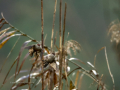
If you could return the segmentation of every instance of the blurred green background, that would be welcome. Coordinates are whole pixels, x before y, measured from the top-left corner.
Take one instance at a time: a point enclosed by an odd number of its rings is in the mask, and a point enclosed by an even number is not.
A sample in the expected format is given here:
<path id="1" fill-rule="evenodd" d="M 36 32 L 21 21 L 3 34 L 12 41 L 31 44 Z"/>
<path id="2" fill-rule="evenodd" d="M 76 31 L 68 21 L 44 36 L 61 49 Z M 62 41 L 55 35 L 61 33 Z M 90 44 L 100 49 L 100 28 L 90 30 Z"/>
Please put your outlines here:
<path id="1" fill-rule="evenodd" d="M 115 80 L 116 90 L 120 90 L 120 70 L 119 72 L 120 65 L 119 61 L 120 61 L 118 56 L 119 52 L 114 49 L 115 45 L 113 45 L 115 44 L 110 42 L 110 38 L 107 34 L 108 27 L 111 22 L 116 19 L 120 19 L 120 1 L 118 0 L 63 0 L 62 7 L 62 12 L 64 12 L 64 5 L 66 1 L 67 3 L 67 12 L 66 25 L 66 29 L 65 38 L 67 38 L 67 33 L 69 32 L 70 34 L 68 40 L 74 40 L 78 41 L 81 45 L 82 47 L 82 51 L 75 56 L 85 62 L 90 61 L 92 64 L 94 61 L 94 57 L 97 52 L 101 47 L 106 46 L 110 67 L 113 74 Z M 41 39 L 41 5 L 40 0 L 0 0 L 0 12 L 3 12 L 4 16 L 12 25 L 16 27 L 20 30 L 34 38 L 40 41 Z M 44 0 L 44 34 L 45 36 L 47 33 L 47 38 L 45 44 L 50 47 L 51 34 L 53 19 L 54 6 L 55 0 Z M 101 50 L 97 56 L 96 65 L 96 67 L 100 75 L 103 74 L 103 80 L 108 90 L 112 90 L 112 81 L 108 71 L 107 65 L 106 63 L 104 50 Z M 21 47 L 25 40 L 29 39 L 24 37 L 19 40 L 19 41 L 8 60 L 3 70 L 0 74 L 0 85 L 1 85 L 6 74 L 13 62 L 17 56 Z M 18 37 L 12 37 L 0 51 L 0 67 L 14 44 L 14 43 L 17 38 Z M 86 76 L 84 76 L 83 79 L 81 90 L 96 90 L 97 86 L 97 84 L 92 85 L 90 84 L 94 81 Z M 59 30 L 59 0 L 58 0 L 55 24 L 55 32 Z M 12 85 L 9 80 L 4 86 L 1 90 L 9 90 Z M 28 58 L 25 63 L 23 68 L 21 69 L 27 69 L 29 68 L 31 64 Z M 10 73 L 9 76 L 11 76 L 15 71 L 15 66 Z M 21 61 L 27 51 L 26 49 L 22 56 Z M 87 69 L 91 69 L 85 65 L 81 65 Z M 72 79 L 75 80 L 75 76 L 71 76 Z M 76 67 L 70 64 L 74 69 Z M 5 28 L 4 26 L 2 29 Z M 37 87 L 40 88 L 40 86 Z"/>

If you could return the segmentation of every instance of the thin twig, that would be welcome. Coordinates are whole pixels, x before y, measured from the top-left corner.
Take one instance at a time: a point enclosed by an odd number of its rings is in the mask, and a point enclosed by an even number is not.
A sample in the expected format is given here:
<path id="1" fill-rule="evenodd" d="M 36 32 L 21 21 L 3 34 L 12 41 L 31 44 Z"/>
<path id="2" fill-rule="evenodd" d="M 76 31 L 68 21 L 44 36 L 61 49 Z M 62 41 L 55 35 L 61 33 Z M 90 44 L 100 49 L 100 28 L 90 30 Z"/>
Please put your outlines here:
<path id="1" fill-rule="evenodd" d="M 80 77 L 78 89 L 80 90 L 82 89 L 80 89 L 82 85 L 81 86 L 82 82 L 82 81 L 84 74 L 83 72 Z"/>
<path id="2" fill-rule="evenodd" d="M 63 60 L 61 61 L 64 61 L 65 67 L 65 73 L 67 86 L 69 89 L 68 85 L 67 72 L 67 61 L 65 61 L 64 46 L 64 42 L 65 30 L 66 17 L 67 4 L 65 2 L 65 6 L 64 17 L 63 30 L 62 45 L 62 58 Z"/>
<path id="3" fill-rule="evenodd" d="M 42 73 L 44 72 L 43 66 L 44 68 L 43 63 L 44 58 L 43 60 L 44 49 L 43 51 L 44 47 L 44 41 L 43 37 L 44 33 L 43 28 L 43 0 L 41 0 L 41 26 L 42 32 L 41 37 L 42 41 L 41 39 L 42 43 L 42 57 L 41 55 L 42 59 Z M 44 79 L 43 74 L 42 75 L 42 90 L 44 90 Z"/>
<path id="4" fill-rule="evenodd" d="M 62 80 L 61 82 L 62 78 L 62 47 L 61 49 L 62 45 L 61 41 L 62 41 L 61 31 L 62 25 L 61 27 L 62 23 L 62 0 L 60 0 L 60 7 L 59 20 L 59 54 L 60 52 L 59 57 L 60 57 L 59 60 L 60 65 L 59 66 L 60 73 L 59 76 L 60 74 L 59 79 L 59 90 L 62 90 Z"/>
<path id="5" fill-rule="evenodd" d="M 62 39 L 61 34 L 61 30 L 62 16 L 62 0 L 60 0 L 60 7 L 59 20 L 59 54 L 60 52 L 59 57 L 60 57 L 59 60 L 60 65 L 59 66 L 60 73 L 59 76 L 60 74 L 59 79 L 59 90 L 62 90 L 62 80 L 61 82 L 62 78 L 62 50 L 61 46 L 62 44 L 61 43 Z"/>

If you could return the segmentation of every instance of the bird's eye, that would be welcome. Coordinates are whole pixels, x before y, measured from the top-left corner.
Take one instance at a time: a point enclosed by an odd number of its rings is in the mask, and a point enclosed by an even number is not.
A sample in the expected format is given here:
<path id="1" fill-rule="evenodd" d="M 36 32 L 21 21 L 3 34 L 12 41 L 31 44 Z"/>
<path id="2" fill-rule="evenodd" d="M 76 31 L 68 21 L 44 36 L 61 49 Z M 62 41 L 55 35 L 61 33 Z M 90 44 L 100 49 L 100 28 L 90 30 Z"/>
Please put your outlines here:
<path id="1" fill-rule="evenodd" d="M 36 44 L 39 46 L 40 46 L 40 44 Z"/>

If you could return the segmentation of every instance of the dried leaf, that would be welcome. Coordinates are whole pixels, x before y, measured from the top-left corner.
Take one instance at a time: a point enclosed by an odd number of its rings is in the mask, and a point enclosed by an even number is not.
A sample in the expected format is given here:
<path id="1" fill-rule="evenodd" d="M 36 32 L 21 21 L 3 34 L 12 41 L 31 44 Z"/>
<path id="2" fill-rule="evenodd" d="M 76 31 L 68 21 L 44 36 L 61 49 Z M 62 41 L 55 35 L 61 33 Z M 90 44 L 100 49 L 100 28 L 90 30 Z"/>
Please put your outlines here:
<path id="1" fill-rule="evenodd" d="M 49 75 L 47 79 L 46 77 L 44 80 L 44 88 L 46 88 L 48 84 L 49 80 L 49 76 L 50 77 Z"/>
<path id="2" fill-rule="evenodd" d="M 112 79 L 113 85 L 113 90 L 115 90 L 115 86 L 114 79 L 112 72 L 111 72 L 108 60 L 106 48 L 105 46 L 105 56 L 106 60 L 109 73 Z"/>
<path id="3" fill-rule="evenodd" d="M 16 60 L 15 60 L 7 73 L 7 75 L 6 75 L 2 85 L 1 87 L 6 83 L 6 79 L 9 73 L 16 62 Z"/>
<path id="4" fill-rule="evenodd" d="M 56 69 L 56 62 L 55 64 L 54 62 L 49 65 L 52 67 L 55 71 Z"/>
<path id="5" fill-rule="evenodd" d="M 12 86 L 11 90 L 15 90 L 20 87 L 28 84 L 29 83 L 20 82 L 20 83 L 15 86 L 16 85 Z M 23 88 L 22 90 L 24 90 Z"/>
<path id="6" fill-rule="evenodd" d="M 6 32 L 12 28 L 10 27 L 9 27 L 5 29 L 0 31 L 0 34 L 4 33 L 5 32 Z"/>
<path id="7" fill-rule="evenodd" d="M 66 42 L 65 45 L 65 51 L 67 51 L 67 52 L 71 57 L 71 53 L 70 49 L 71 47 L 74 53 L 75 55 L 77 50 L 78 52 L 81 51 L 81 46 L 77 41 L 73 40 L 70 40 Z"/>
<path id="8" fill-rule="evenodd" d="M 16 83 L 18 83 L 23 81 L 29 77 L 29 75 L 25 76 L 23 76 L 17 80 L 16 79 Z"/>
<path id="9" fill-rule="evenodd" d="M 68 73 L 70 71 L 70 67 L 68 65 L 67 70 Z"/>
<path id="10" fill-rule="evenodd" d="M 0 50 L 4 45 L 11 37 L 16 36 L 20 36 L 22 34 L 15 34 L 13 35 L 8 37 L 3 40 L 0 44 Z"/>
<path id="11" fill-rule="evenodd" d="M 5 32 L 0 36 L 0 40 L 5 36 L 6 32 Z"/>
<path id="12" fill-rule="evenodd" d="M 5 19 L 1 18 L 0 21 L 0 23 Z"/>
<path id="13" fill-rule="evenodd" d="M 108 34 L 109 35 L 111 36 L 111 41 L 110 39 L 111 42 L 115 41 L 117 45 L 120 41 L 120 23 L 118 19 L 114 21 L 110 24 Z"/>
<path id="14" fill-rule="evenodd" d="M 55 90 L 59 90 L 58 86 L 56 86 L 52 89 Z"/>
<path id="15" fill-rule="evenodd" d="M 13 34 L 17 31 L 11 31 L 9 32 L 4 34 L 0 36 L 0 40 L 4 38 L 4 37 L 8 37 L 16 34 Z"/>
<path id="16" fill-rule="evenodd" d="M 20 38 L 19 36 L 18 38 L 13 46 L 11 50 L 4 61 L 0 70 L 1 73 L 2 69 L 4 66 L 8 58 L 12 52 L 14 48 L 18 42 Z"/>
<path id="17" fill-rule="evenodd" d="M 103 49 L 106 47 L 103 47 L 97 51 L 97 54 Z"/>
<path id="18" fill-rule="evenodd" d="M 76 60 L 82 63 L 82 64 L 86 64 L 81 60 L 76 58 L 71 58 L 68 60 L 73 61 L 71 60 Z"/>
<path id="19" fill-rule="evenodd" d="M 35 82 L 33 84 L 31 88 L 31 90 L 34 86 L 36 88 L 39 83 L 41 82 L 41 78 L 37 78 Z"/>
<path id="20" fill-rule="evenodd" d="M 55 72 L 54 74 L 54 85 L 58 84 L 57 83 L 57 76 Z"/>
<path id="21" fill-rule="evenodd" d="M 10 38 L 6 38 L 5 41 L 4 39 L 0 45 L 0 50 L 4 45 Z"/>
<path id="22" fill-rule="evenodd" d="M 80 77 L 79 83 L 78 90 L 82 90 L 79 88 L 81 88 L 83 76 L 84 76 L 84 73 L 82 73 Z"/>
<path id="23" fill-rule="evenodd" d="M 97 52 L 97 53 L 94 58 L 94 68 L 95 66 L 96 58 L 98 53 L 103 49 L 106 47 L 104 47 L 100 48 Z"/>
<path id="24" fill-rule="evenodd" d="M 91 70 L 93 74 L 97 76 L 98 74 L 96 70 Z"/>
<path id="25" fill-rule="evenodd" d="M 18 75 L 25 61 L 29 55 L 29 53 L 27 53 L 24 58 L 22 62 L 18 71 Z"/>
<path id="26" fill-rule="evenodd" d="M 49 78 L 50 82 L 49 90 L 53 90 L 54 78 L 54 74 L 53 69 L 51 69 L 52 71 L 50 73 L 50 80 Z"/>
<path id="27" fill-rule="evenodd" d="M 28 43 L 32 41 L 33 40 L 27 40 L 29 41 L 25 41 L 21 48 L 18 56 L 16 60 L 17 60 L 16 70 L 15 73 L 15 78 L 16 76 L 17 70 L 19 65 L 19 61 L 22 53 Z"/>
<path id="28" fill-rule="evenodd" d="M 87 62 L 89 66 L 90 65 L 92 68 L 95 68 L 94 65 L 89 62 Z"/>
<path id="29" fill-rule="evenodd" d="M 5 22 L 4 22 L 2 24 L 1 22 L 0 30 L 4 25 L 5 24 L 9 24 Z"/>
<path id="30" fill-rule="evenodd" d="M 79 74 L 81 72 L 77 71 L 75 82 L 75 87 L 77 87 L 77 85 Z"/>
<path id="31" fill-rule="evenodd" d="M 72 81 L 70 79 L 70 90 L 76 89 L 75 88 L 75 87 Z"/>
<path id="32" fill-rule="evenodd" d="M 19 83 L 24 81 L 30 77 L 30 78 L 34 78 L 38 75 L 40 74 L 38 73 L 32 73 L 29 75 L 23 76 L 18 79 L 18 81 L 17 79 L 15 83 Z"/>
<path id="33" fill-rule="evenodd" d="M 47 52 L 49 55 L 50 53 L 48 49 L 49 48 L 44 47 L 44 48 Z"/>
<path id="34" fill-rule="evenodd" d="M 30 71 L 28 70 L 21 70 L 19 73 L 24 73 Z M 8 81 L 16 75 L 14 74 L 5 81 Z M 17 73 L 17 74 L 18 74 L 18 73 Z"/>

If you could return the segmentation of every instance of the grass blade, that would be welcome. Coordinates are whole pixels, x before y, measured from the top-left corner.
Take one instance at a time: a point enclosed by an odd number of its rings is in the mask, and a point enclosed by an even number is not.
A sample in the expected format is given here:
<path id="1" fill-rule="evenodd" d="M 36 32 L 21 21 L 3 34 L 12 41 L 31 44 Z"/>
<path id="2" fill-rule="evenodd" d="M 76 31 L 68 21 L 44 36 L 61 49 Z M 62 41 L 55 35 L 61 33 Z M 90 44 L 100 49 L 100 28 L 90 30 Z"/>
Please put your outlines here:
<path id="1" fill-rule="evenodd" d="M 21 64 L 17 74 L 19 74 L 20 70 L 21 70 L 23 65 L 25 61 L 29 55 L 29 53 L 27 53 L 24 58 Z"/>
<path id="2" fill-rule="evenodd" d="M 12 28 L 10 27 L 9 27 L 5 29 L 0 31 L 0 34 L 4 33 L 5 32 L 6 32 Z"/>
<path id="3" fill-rule="evenodd" d="M 7 56 L 5 60 L 2 65 L 1 69 L 0 70 L 0 74 L 2 70 L 2 69 L 4 66 L 8 58 L 12 52 L 14 48 L 18 42 L 20 38 L 20 36 L 19 36 L 12 48 L 8 55 Z"/>
<path id="4" fill-rule="evenodd" d="M 16 77 L 16 75 L 19 64 L 19 61 L 22 53 L 28 43 L 32 41 L 33 40 L 27 40 L 29 41 L 25 41 L 21 48 L 18 56 L 16 60 L 17 60 L 17 62 L 15 74 L 15 79 Z"/>
<path id="5" fill-rule="evenodd" d="M 78 90 L 80 90 L 80 89 L 82 85 L 82 81 L 84 74 L 83 72 L 80 77 L 79 83 Z"/>
<path id="6" fill-rule="evenodd" d="M 113 85 L 113 90 L 115 90 L 115 85 L 114 78 L 111 72 L 108 60 L 106 49 L 106 47 L 104 48 L 105 50 L 105 54 L 107 65 L 110 75 L 112 79 Z"/>
<path id="7" fill-rule="evenodd" d="M 9 70 L 6 76 L 5 77 L 5 78 L 1 87 L 0 87 L 1 89 L 6 82 L 7 76 L 8 78 L 9 73 L 16 62 L 18 60 L 15 60 Z"/>
<path id="8" fill-rule="evenodd" d="M 78 80 L 79 74 L 81 72 L 77 71 L 75 82 L 75 87 L 77 87 Z"/>
<path id="9" fill-rule="evenodd" d="M 20 36 L 22 34 L 15 34 L 13 35 L 12 35 L 4 39 L 0 44 L 0 50 L 8 40 L 12 37 L 16 36 Z"/>
<path id="10" fill-rule="evenodd" d="M 106 47 L 104 47 L 100 48 L 97 52 L 97 53 L 94 58 L 94 68 L 95 66 L 96 58 L 98 53 L 103 49 Z"/>
<path id="11" fill-rule="evenodd" d="M 0 35 L 0 40 L 7 36 L 7 37 L 10 36 L 15 35 L 13 34 L 17 31 L 11 31 L 7 33 L 6 33 L 1 36 Z"/>

